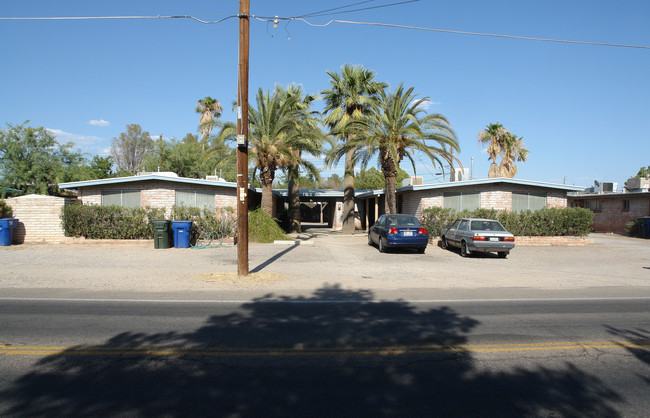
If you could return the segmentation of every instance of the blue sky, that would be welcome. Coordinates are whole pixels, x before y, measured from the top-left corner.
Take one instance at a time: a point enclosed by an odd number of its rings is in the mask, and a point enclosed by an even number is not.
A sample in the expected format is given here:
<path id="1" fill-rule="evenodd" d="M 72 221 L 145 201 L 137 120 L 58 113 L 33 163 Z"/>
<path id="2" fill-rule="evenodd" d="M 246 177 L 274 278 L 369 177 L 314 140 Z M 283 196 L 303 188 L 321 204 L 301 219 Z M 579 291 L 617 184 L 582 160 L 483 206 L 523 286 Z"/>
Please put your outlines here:
<path id="1" fill-rule="evenodd" d="M 377 79 L 395 86 L 402 82 L 432 100 L 428 111 L 441 113 L 449 119 L 460 141 L 462 163 L 468 168 L 474 158 L 474 178 L 486 178 L 489 167 L 486 153 L 477 144 L 475 135 L 489 123 L 499 122 L 512 132 L 523 137 L 530 154 L 529 160 L 519 165 L 517 178 L 589 186 L 596 180 L 622 183 L 642 166 L 650 165 L 650 78 L 650 50 L 519 40 L 339 23 L 317 28 L 301 21 L 281 21 L 277 26 L 252 18 L 250 42 L 250 99 L 259 88 L 272 89 L 275 84 L 299 83 L 312 94 L 330 87 L 326 71 L 336 71 L 344 64 L 361 64 L 377 73 Z M 83 151 L 93 154 L 108 152 L 111 139 L 124 131 L 127 124 L 137 123 L 154 136 L 182 138 L 187 133 L 197 133 L 199 115 L 193 111 L 197 100 L 209 95 L 220 100 L 226 109 L 222 119 L 235 120 L 230 108 L 236 94 L 238 47 L 238 20 L 232 18 L 218 24 L 204 24 L 188 19 L 114 19 L 106 20 L 0 20 L 0 123 L 17 124 L 29 119 L 31 125 L 51 128 L 61 142 L 72 141 Z M 332 19 L 547 38 L 650 46 L 650 2 L 643 0 L 623 0 L 619 2 L 592 0 L 530 2 L 467 0 L 448 2 L 424 0 L 401 5 L 307 19 L 311 24 L 323 24 Z M 0 17 L 67 16 L 146 16 L 191 15 L 207 21 L 238 14 L 239 1 L 113 1 L 109 2 L 24 0 L 0 3 Z M 299 1 L 295 0 L 275 1 L 251 0 L 251 15 L 290 17 L 361 2 L 357 0 Z M 416 169 L 426 182 L 442 181 L 424 158 Z M 385 5 L 395 1 L 381 0 L 359 4 L 351 9 Z M 342 172 L 342 165 L 324 173 Z M 402 167 L 411 172 L 410 163 Z"/>

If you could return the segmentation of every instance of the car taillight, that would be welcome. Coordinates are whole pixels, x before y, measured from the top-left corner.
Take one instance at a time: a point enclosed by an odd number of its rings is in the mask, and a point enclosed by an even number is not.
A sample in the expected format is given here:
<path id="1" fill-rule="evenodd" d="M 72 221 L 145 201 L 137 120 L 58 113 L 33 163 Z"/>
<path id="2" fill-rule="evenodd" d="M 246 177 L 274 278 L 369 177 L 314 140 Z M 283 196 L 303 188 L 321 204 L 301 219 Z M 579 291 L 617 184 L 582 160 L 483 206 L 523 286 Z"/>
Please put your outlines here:
<path id="1" fill-rule="evenodd" d="M 395 228 L 390 228 L 390 231 L 389 229 L 388 234 L 398 234 L 398 230 Z"/>
<path id="2" fill-rule="evenodd" d="M 487 239 L 483 236 L 475 236 L 471 238 L 473 239 L 471 240 L 476 241 L 484 241 Z"/>
<path id="3" fill-rule="evenodd" d="M 427 234 L 427 233 L 426 229 L 422 228 L 419 228 L 418 233 L 419 234 Z"/>
<path id="4" fill-rule="evenodd" d="M 515 238 L 513 237 L 504 237 L 504 239 L 502 240 L 507 241 L 514 242 L 515 240 Z"/>

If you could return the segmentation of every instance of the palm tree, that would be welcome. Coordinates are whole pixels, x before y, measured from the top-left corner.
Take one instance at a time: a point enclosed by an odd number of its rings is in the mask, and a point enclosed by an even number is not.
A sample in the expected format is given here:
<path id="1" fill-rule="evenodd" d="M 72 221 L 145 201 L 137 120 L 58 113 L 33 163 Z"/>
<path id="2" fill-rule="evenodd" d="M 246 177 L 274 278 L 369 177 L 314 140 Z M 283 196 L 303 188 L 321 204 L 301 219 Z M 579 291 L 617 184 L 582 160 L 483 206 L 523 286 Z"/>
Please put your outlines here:
<path id="1" fill-rule="evenodd" d="M 524 148 L 523 138 L 518 137 L 507 130 L 499 123 L 494 123 L 486 126 L 485 130 L 479 132 L 477 136 L 478 142 L 483 145 L 487 144 L 487 149 L 489 160 L 492 160 L 488 175 L 489 178 L 500 177 L 506 177 L 513 178 L 517 171 L 517 167 L 515 161 L 525 162 L 529 154 L 528 150 Z M 501 155 L 501 161 L 497 166 L 497 158 Z"/>
<path id="2" fill-rule="evenodd" d="M 290 136 L 289 145 L 292 149 L 292 157 L 287 166 L 289 209 L 289 232 L 301 232 L 300 199 L 300 185 L 299 181 L 300 175 L 300 167 L 303 167 L 320 182 L 320 174 L 317 168 L 311 162 L 302 159 L 302 153 L 306 152 L 314 156 L 318 156 L 322 150 L 322 146 L 325 138 L 318 125 L 319 120 L 316 116 L 318 112 L 310 111 L 311 103 L 318 98 L 314 95 L 304 94 L 300 85 L 289 85 L 286 90 L 276 86 L 276 94 L 285 94 L 285 100 L 291 100 L 297 113 L 295 123 L 295 135 Z"/>
<path id="3" fill-rule="evenodd" d="M 334 72 L 326 72 L 330 77 L 330 89 L 321 92 L 326 103 L 324 111 L 325 116 L 324 122 L 330 129 L 330 133 L 338 138 L 344 146 L 355 134 L 355 126 L 349 122 L 363 119 L 376 108 L 378 94 L 386 87 L 385 83 L 374 81 L 375 73 L 360 66 L 344 65 L 341 69 L 341 74 Z M 353 233 L 355 228 L 354 209 L 354 178 L 355 154 L 354 149 L 348 147 L 345 157 L 344 180 L 343 229 L 343 233 Z M 329 158 L 325 161 L 331 164 L 333 159 Z"/>
<path id="4" fill-rule="evenodd" d="M 215 120 L 219 118 L 223 109 L 219 101 L 208 96 L 203 99 L 199 100 L 195 109 L 197 113 L 201 114 L 199 129 L 203 144 L 203 149 L 205 149 L 205 145 L 210 134 L 215 124 Z"/>
<path id="5" fill-rule="evenodd" d="M 413 93 L 414 87 L 405 89 L 401 83 L 393 92 L 383 90 L 380 94 L 379 106 L 380 112 L 372 115 L 364 122 L 356 122 L 367 126 L 368 135 L 360 135 L 350 140 L 346 148 L 355 148 L 364 169 L 371 159 L 378 155 L 379 166 L 385 178 L 385 213 L 397 213 L 396 194 L 396 179 L 401 161 L 405 158 L 410 160 L 415 172 L 414 152 L 419 152 L 429 157 L 433 165 L 442 167 L 445 163 L 450 164 L 456 159 L 450 150 L 460 151 L 458 141 L 447 119 L 441 114 L 428 114 L 421 106 L 428 101 L 428 98 L 417 99 L 417 95 Z M 339 156 L 346 150 L 341 150 Z"/>
<path id="6" fill-rule="evenodd" d="M 515 163 L 515 161 L 525 162 L 529 154 L 528 150 L 524 148 L 523 137 L 519 137 L 509 132 L 505 136 L 501 147 L 502 151 L 502 159 L 499 166 L 501 177 L 505 177 L 512 178 L 517 174 L 518 168 Z"/>
<path id="7" fill-rule="evenodd" d="M 302 148 L 304 137 L 300 130 L 296 129 L 297 123 L 302 118 L 304 113 L 297 104 L 297 98 L 278 89 L 272 94 L 259 90 L 256 97 L 257 109 L 250 107 L 249 112 L 249 137 L 251 154 L 254 160 L 255 171 L 259 170 L 259 174 L 262 185 L 262 198 L 261 209 L 272 217 L 273 209 L 272 184 L 275 178 L 275 173 L 278 168 L 285 168 L 296 162 L 301 166 L 305 163 L 295 150 Z"/>
<path id="8" fill-rule="evenodd" d="M 504 138 L 507 132 L 501 123 L 493 123 L 486 126 L 486 129 L 481 131 L 477 134 L 477 139 L 479 144 L 487 146 L 488 159 L 492 161 L 488 174 L 488 178 L 500 177 L 500 171 L 496 162 L 499 155 L 501 155 Z"/>

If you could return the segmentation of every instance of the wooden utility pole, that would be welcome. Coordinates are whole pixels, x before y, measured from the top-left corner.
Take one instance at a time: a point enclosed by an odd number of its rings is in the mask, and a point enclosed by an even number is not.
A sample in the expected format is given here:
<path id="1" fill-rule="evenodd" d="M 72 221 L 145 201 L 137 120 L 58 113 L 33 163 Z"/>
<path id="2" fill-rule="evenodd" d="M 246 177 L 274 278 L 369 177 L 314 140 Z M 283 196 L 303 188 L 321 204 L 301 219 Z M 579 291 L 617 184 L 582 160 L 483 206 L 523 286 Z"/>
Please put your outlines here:
<path id="1" fill-rule="evenodd" d="M 238 228 L 238 276 L 247 276 L 249 272 L 248 241 L 248 123 L 248 92 L 249 70 L 249 30 L 250 0 L 240 0 L 239 25 L 239 64 L 238 81 L 237 142 L 237 188 L 238 200 L 237 204 Z"/>

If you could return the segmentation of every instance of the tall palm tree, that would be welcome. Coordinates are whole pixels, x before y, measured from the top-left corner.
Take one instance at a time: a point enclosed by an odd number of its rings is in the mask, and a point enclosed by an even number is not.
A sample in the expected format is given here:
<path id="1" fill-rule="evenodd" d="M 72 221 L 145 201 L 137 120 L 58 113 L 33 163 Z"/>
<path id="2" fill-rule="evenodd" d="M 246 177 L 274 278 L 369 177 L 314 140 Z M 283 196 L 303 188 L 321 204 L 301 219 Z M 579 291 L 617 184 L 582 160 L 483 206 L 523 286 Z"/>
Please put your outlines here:
<path id="1" fill-rule="evenodd" d="M 361 120 L 376 108 L 378 94 L 386 87 L 385 83 L 374 81 L 375 73 L 360 66 L 344 65 L 341 69 L 341 74 L 334 72 L 326 72 L 330 77 L 330 89 L 321 92 L 326 103 L 324 123 L 330 128 L 330 133 L 338 138 L 344 146 L 355 134 L 355 129 L 359 128 L 349 122 Z M 355 154 L 354 149 L 347 147 L 347 152 L 345 156 L 344 181 L 343 228 L 343 233 L 353 233 L 355 228 L 354 207 L 354 178 Z M 331 164 L 333 159 L 329 158 L 325 161 Z"/>
<path id="2" fill-rule="evenodd" d="M 500 176 L 504 177 L 513 178 L 519 169 L 515 163 L 516 161 L 525 162 L 530 152 L 524 148 L 523 137 L 519 137 L 509 132 L 505 136 L 501 147 L 502 151 L 502 159 L 499 166 L 500 172 Z"/>
<path id="3" fill-rule="evenodd" d="M 379 112 L 372 115 L 364 122 L 356 122 L 367 126 L 368 135 L 359 135 L 350 140 L 346 148 L 355 148 L 363 168 L 377 155 L 380 168 L 385 178 L 385 213 L 397 213 L 396 194 L 396 178 L 401 161 L 406 158 L 410 161 L 415 171 L 415 162 L 413 153 L 419 152 L 429 157 L 433 165 L 442 167 L 445 163 L 450 164 L 456 159 L 450 150 L 460 151 L 458 140 L 447 119 L 441 114 L 428 114 L 421 106 L 430 100 L 426 98 L 418 99 L 413 87 L 405 89 L 401 83 L 393 92 L 382 90 L 379 97 Z M 346 150 L 341 150 L 339 156 Z"/>
<path id="4" fill-rule="evenodd" d="M 523 138 L 518 137 L 507 130 L 499 123 L 493 123 L 486 126 L 486 129 L 479 132 L 477 136 L 478 143 L 482 145 L 487 145 L 488 158 L 492 161 L 488 174 L 488 178 L 501 177 L 513 178 L 517 171 L 516 161 L 525 162 L 529 154 L 528 150 L 524 148 Z M 500 155 L 501 161 L 497 165 L 497 160 Z"/>
<path id="5" fill-rule="evenodd" d="M 276 86 L 277 94 L 286 95 L 284 100 L 291 100 L 296 111 L 295 134 L 290 137 L 288 145 L 292 148 L 292 156 L 287 166 L 289 209 L 289 232 L 301 232 L 300 197 L 300 166 L 304 167 L 311 174 L 320 181 L 320 174 L 314 164 L 302 158 L 302 153 L 306 152 L 314 156 L 320 155 L 325 137 L 318 125 L 320 120 L 315 116 L 319 113 L 310 109 L 317 96 L 303 93 L 301 86 L 293 84 L 288 86 L 286 90 Z"/>
<path id="6" fill-rule="evenodd" d="M 254 161 L 255 171 L 259 171 L 260 180 L 262 184 L 262 198 L 261 207 L 263 211 L 272 216 L 273 208 L 272 188 L 276 170 L 288 167 L 293 161 L 304 166 L 304 162 L 295 150 L 301 148 L 305 138 L 296 127 L 297 121 L 303 117 L 303 112 L 297 104 L 296 97 L 276 89 L 272 94 L 259 89 L 256 98 L 257 108 L 249 107 L 249 138 L 251 155 Z"/>
<path id="7" fill-rule="evenodd" d="M 197 113 L 201 114 L 199 129 L 203 144 L 203 149 L 205 149 L 205 145 L 210 134 L 215 124 L 215 120 L 219 118 L 223 109 L 219 101 L 208 96 L 203 99 L 199 100 L 195 109 Z"/>
<path id="8" fill-rule="evenodd" d="M 487 145 L 488 160 L 492 160 L 488 174 L 488 178 L 500 177 L 500 171 L 497 162 L 497 157 L 501 154 L 503 142 L 507 132 L 501 123 L 493 123 L 486 126 L 486 128 L 477 134 L 477 140 L 480 145 Z"/>

